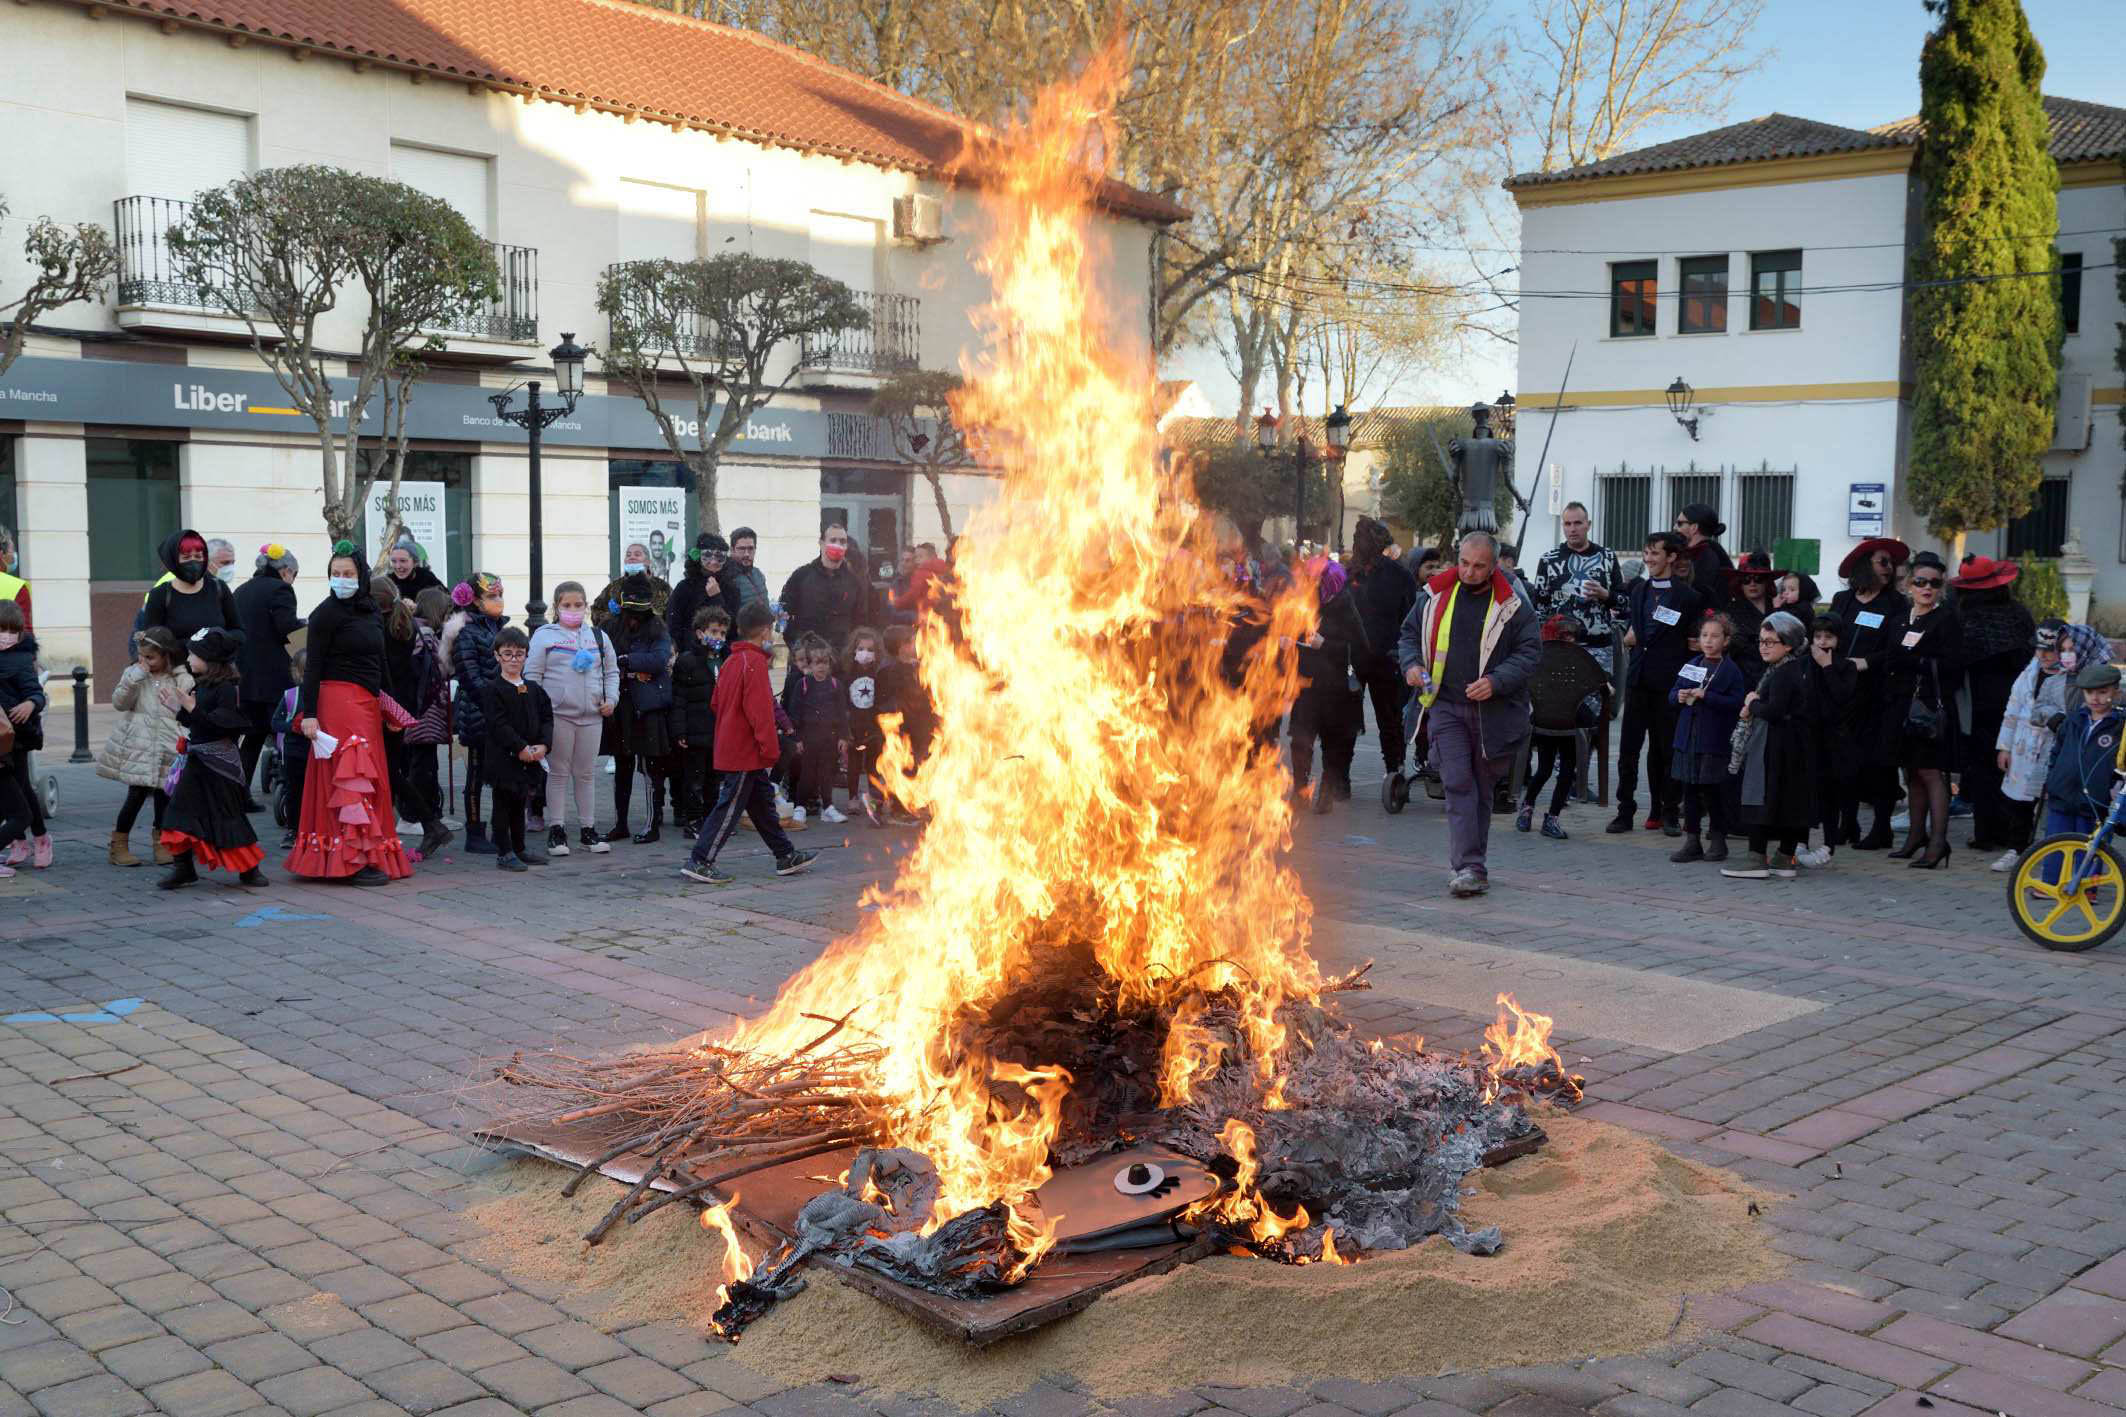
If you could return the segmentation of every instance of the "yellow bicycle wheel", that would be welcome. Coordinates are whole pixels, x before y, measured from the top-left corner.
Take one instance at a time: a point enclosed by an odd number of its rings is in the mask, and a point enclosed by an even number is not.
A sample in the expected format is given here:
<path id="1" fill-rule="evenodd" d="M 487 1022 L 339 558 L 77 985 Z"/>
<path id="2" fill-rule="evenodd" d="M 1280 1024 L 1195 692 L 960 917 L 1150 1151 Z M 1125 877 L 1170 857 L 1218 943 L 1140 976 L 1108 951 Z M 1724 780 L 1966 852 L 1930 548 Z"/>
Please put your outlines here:
<path id="1" fill-rule="evenodd" d="M 2012 873 L 2008 889 L 2011 912 L 2021 932 L 2048 950 L 2082 952 L 2110 940 L 2126 922 L 2126 864 L 2108 843 L 2089 870 L 2080 890 L 2070 893 L 2063 888 L 2088 849 L 2088 837 L 2075 832 L 2047 837 L 2026 850 Z"/>

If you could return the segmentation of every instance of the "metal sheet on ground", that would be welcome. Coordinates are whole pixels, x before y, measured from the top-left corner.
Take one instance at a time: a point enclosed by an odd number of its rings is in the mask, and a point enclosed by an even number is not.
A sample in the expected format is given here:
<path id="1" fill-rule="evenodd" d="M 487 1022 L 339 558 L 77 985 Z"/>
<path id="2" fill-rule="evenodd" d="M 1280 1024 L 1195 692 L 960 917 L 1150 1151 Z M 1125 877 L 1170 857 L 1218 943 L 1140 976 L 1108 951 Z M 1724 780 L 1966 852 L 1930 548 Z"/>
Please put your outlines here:
<path id="1" fill-rule="evenodd" d="M 807 1261 L 880 1300 L 979 1348 L 1085 1309 L 1102 1293 L 1133 1280 L 1159 1274 L 1212 1252 L 1209 1240 L 1146 1249 L 1049 1257 L 1018 1287 L 980 1300 L 955 1299 L 908 1286 L 867 1269 Z M 793 1238 L 798 1210 L 845 1171 L 857 1150 L 851 1149 L 764 1169 L 717 1188 L 719 1199 L 738 1193 L 731 1214 L 750 1236 L 764 1246 Z M 476 1132 L 478 1139 L 518 1148 L 576 1169 L 624 1139 L 622 1131 L 589 1123 L 570 1125 L 498 1122 Z M 607 1177 L 630 1185 L 640 1181 L 649 1160 L 637 1152 L 622 1152 L 596 1168 Z M 652 1187 L 665 1192 L 680 1189 L 681 1181 L 659 1180 Z M 627 1243 L 624 1222 L 604 1243 Z"/>
<path id="2" fill-rule="evenodd" d="M 1562 1035 L 1600 1039 L 1671 1053 L 1687 1052 L 1825 1008 L 1822 1002 L 1461 939 L 1427 931 L 1393 928 L 1316 916 L 1313 949 L 1325 968 L 1345 969 L 1372 957 L 1376 962 L 1367 978 L 1380 993 L 1486 1016 L 1494 1014 L 1497 994 L 1511 991 L 1522 1007 L 1551 1015 Z"/>

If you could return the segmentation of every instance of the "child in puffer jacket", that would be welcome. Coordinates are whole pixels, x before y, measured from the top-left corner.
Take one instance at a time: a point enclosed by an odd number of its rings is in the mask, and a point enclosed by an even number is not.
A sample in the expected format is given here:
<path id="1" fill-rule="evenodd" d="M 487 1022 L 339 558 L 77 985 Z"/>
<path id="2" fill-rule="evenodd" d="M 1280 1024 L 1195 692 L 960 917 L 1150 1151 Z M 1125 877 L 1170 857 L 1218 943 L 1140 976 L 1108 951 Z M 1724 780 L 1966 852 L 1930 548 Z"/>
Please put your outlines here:
<path id="1" fill-rule="evenodd" d="M 487 687 L 500 676 L 493 649 L 497 635 L 506 623 L 503 582 L 492 574 L 477 572 L 451 591 L 453 602 L 468 613 L 449 643 L 457 687 L 453 710 L 457 734 L 467 753 L 464 850 L 469 854 L 495 854 L 482 814 L 481 804 L 487 731 L 481 707 Z"/>
<path id="2" fill-rule="evenodd" d="M 152 802 L 154 858 L 159 865 L 171 864 L 171 855 L 159 838 L 169 797 L 163 787 L 183 733 L 172 708 L 162 702 L 158 690 L 167 684 L 183 695 L 195 689 L 182 646 L 166 627 L 158 626 L 144 630 L 138 638 L 136 662 L 126 668 L 111 693 L 111 705 L 121 716 L 98 754 L 97 775 L 125 784 L 128 791 L 109 838 L 108 861 L 117 867 L 139 867 L 144 863 L 129 852 L 129 838 L 142 806 Z"/>

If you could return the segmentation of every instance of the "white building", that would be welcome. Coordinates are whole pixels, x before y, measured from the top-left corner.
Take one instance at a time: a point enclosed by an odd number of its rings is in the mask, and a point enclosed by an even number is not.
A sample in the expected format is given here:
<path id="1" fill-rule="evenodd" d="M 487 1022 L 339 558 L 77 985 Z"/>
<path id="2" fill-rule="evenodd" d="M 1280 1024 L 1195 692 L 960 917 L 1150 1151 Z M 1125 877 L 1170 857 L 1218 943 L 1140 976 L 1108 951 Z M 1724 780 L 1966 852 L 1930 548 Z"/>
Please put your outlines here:
<path id="1" fill-rule="evenodd" d="M 503 7 L 428 0 L 203 0 L 180 11 L 143 0 L 23 0 L 0 11 L 0 187 L 13 211 L 0 233 L 0 292 L 21 289 L 23 226 L 38 216 L 112 224 L 123 262 L 110 302 L 55 311 L 0 385 L 0 516 L 17 531 L 48 667 L 92 663 L 99 687 L 114 682 L 135 607 L 159 569 L 153 547 L 180 524 L 236 543 L 242 575 L 261 542 L 284 540 L 304 562 L 304 600 L 322 592 L 324 549 L 316 443 L 252 353 L 242 324 L 207 313 L 175 278 L 163 236 L 194 194 L 264 167 L 318 162 L 397 179 L 448 201 L 496 245 L 505 291 L 491 309 L 468 312 L 412 401 L 409 482 L 437 484 L 444 524 L 430 557 L 449 580 L 485 568 L 527 599 L 527 463 L 522 432 L 496 426 L 486 396 L 541 372 L 563 330 L 595 348 L 607 338 L 594 298 L 600 271 L 618 261 L 739 251 L 803 259 L 866 295 L 873 327 L 794 351 L 800 375 L 724 458 L 719 485 L 722 526 L 753 526 L 771 583 L 811 556 L 823 520 L 844 520 L 877 563 L 939 533 L 927 486 L 914 496 L 867 404 L 881 377 L 907 368 L 954 370 L 976 349 L 969 311 L 990 295 L 971 258 L 983 231 L 976 192 L 950 174 L 970 131 L 953 117 L 755 35 L 611 0 L 531 0 Z M 593 361 L 579 414 L 547 432 L 542 467 L 546 578 L 601 582 L 617 570 L 622 491 L 685 480 L 638 402 Z M 1180 213 L 1168 202 L 1110 184 L 1099 234 L 1109 255 L 1102 301 L 1117 347 L 1149 360 L 1149 289 L 1156 232 Z M 949 478 L 956 521 L 994 485 L 973 469 Z M 323 332 L 325 348 L 355 349 L 359 310 L 345 310 Z M 674 556 L 695 529 L 673 527 Z"/>
<path id="2" fill-rule="evenodd" d="M 1690 502 L 1714 503 L 1731 529 L 1722 540 L 1733 552 L 1760 546 L 1817 566 L 1828 593 L 1839 561 L 1862 536 L 1887 532 L 1915 545 L 1934 543 L 1903 495 L 1912 371 L 1902 335 L 1908 244 L 1918 212 L 1915 119 L 1863 131 L 1777 114 L 1555 173 L 1520 175 L 1506 183 L 1522 212 L 1518 446 L 1532 459 L 1565 385 L 1549 457 L 1564 494 L 1593 508 L 1598 539 L 1628 552 Z M 2072 530 L 2097 568 L 2096 610 L 2111 620 L 2126 618 L 2126 451 L 2120 443 L 2121 378 L 2113 359 L 2121 310 L 2110 268 L 2113 236 L 2126 232 L 2126 110 L 2048 97 L 2052 152 L 2060 167 L 2059 246 L 2062 268 L 2105 267 L 2062 282 L 2067 322 L 2059 425 L 2038 506 L 2012 528 L 1969 537 L 1970 551 L 2055 556 Z M 1695 432 L 1672 416 L 1668 391 L 1680 380 L 1690 386 Z"/>

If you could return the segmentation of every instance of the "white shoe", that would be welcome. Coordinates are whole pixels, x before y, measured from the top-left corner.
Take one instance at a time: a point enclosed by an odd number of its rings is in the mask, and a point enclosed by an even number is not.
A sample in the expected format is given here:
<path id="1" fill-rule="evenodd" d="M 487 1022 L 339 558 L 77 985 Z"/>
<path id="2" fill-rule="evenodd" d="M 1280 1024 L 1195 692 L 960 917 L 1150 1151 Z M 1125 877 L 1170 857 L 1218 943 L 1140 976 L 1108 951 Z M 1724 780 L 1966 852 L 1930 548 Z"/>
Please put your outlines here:
<path id="1" fill-rule="evenodd" d="M 845 823 L 848 819 L 846 815 L 830 804 L 821 811 L 820 817 L 823 822 L 835 824 Z"/>
<path id="2" fill-rule="evenodd" d="M 1831 848 L 1819 845 L 1805 848 L 1797 853 L 1797 861 L 1800 866 L 1807 868 L 1821 868 L 1830 864 L 1834 854 Z"/>
<path id="3" fill-rule="evenodd" d="M 802 824 L 807 821 L 807 810 L 802 807 L 792 807 L 789 812 L 790 820 L 795 824 Z"/>
<path id="4" fill-rule="evenodd" d="M 1990 870 L 1999 873 L 2005 873 L 2013 870 L 2021 858 L 2021 851 L 2014 849 L 2009 849 L 1991 863 Z"/>

